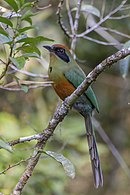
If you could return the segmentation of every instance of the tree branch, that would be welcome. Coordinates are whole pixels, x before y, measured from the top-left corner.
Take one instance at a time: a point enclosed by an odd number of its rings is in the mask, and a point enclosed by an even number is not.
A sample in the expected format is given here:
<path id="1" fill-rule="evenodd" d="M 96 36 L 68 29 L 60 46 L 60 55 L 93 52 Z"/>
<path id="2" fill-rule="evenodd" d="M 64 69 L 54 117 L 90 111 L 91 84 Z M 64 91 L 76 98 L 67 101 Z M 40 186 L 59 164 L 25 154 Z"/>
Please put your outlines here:
<path id="1" fill-rule="evenodd" d="M 44 84 L 40 83 L 42 84 L 29 85 L 31 86 L 26 85 L 24 86 L 27 86 L 28 91 L 30 89 L 36 89 L 37 88 L 50 86 L 51 84 L 47 82 L 48 83 L 42 83 Z M 11 87 L 1 86 L 0 84 L 0 89 L 6 90 L 9 91 L 24 91 L 22 87 Z M 11 84 L 11 83 L 10 82 L 10 84 Z"/>
<path id="2" fill-rule="evenodd" d="M 42 74 L 38 74 L 29 72 L 25 70 L 19 69 L 15 66 L 11 64 L 8 66 L 10 67 L 17 72 L 19 72 L 28 76 L 34 77 L 38 78 L 36 77 L 41 78 L 45 79 L 48 78 L 48 77 Z M 7 74 L 9 74 L 8 71 Z"/>
<path id="3" fill-rule="evenodd" d="M 125 37 L 129 39 L 130 39 L 130 35 L 126 34 L 114 29 L 102 27 L 103 30 L 108 31 L 114 33 L 123 37 Z"/>
<path id="4" fill-rule="evenodd" d="M 62 20 L 62 17 L 61 12 L 62 6 L 64 2 L 64 0 L 60 0 L 59 4 L 58 5 L 57 12 L 56 13 L 58 17 L 58 22 L 61 28 L 67 37 L 70 38 L 71 36 L 70 32 L 68 30 L 65 26 Z"/>
<path id="5" fill-rule="evenodd" d="M 4 174 L 9 170 L 21 164 L 22 163 L 26 162 L 30 159 L 28 158 L 24 160 L 22 160 L 12 165 L 9 165 L 7 168 L 0 172 L 0 175 Z"/>
<path id="6" fill-rule="evenodd" d="M 66 6 L 68 14 L 69 21 L 71 30 L 72 35 L 74 32 L 74 27 L 73 20 L 70 7 L 69 2 L 69 0 L 66 0 Z"/>
<path id="7" fill-rule="evenodd" d="M 24 187 L 28 181 L 32 174 L 34 169 L 38 162 L 41 154 L 40 151 L 43 150 L 44 147 L 48 139 L 52 136 L 54 131 L 58 124 L 62 121 L 69 111 L 73 104 L 77 99 L 89 86 L 92 82 L 96 80 L 96 79 L 106 68 L 111 66 L 113 64 L 129 55 L 130 55 L 130 46 L 129 48 L 121 50 L 107 58 L 103 61 L 97 66 L 88 74 L 86 78 L 76 90 L 70 96 L 66 98 L 64 102 L 62 102 L 61 107 L 56 110 L 52 118 L 49 122 L 48 126 L 41 134 L 41 136 L 36 145 L 33 153 L 28 162 L 28 164 L 25 170 L 21 176 L 18 182 L 13 190 L 13 195 L 20 195 Z"/>
<path id="8" fill-rule="evenodd" d="M 116 43 L 111 43 L 102 41 L 92 38 L 88 36 L 83 36 L 83 38 L 91 41 L 102 45 L 111 46 L 115 46 L 119 44 Z"/>
<path id="9" fill-rule="evenodd" d="M 128 18 L 130 17 L 130 14 L 126 14 L 128 15 L 123 15 L 116 17 L 111 17 L 108 19 L 113 20 L 119 20 L 123 19 Z"/>
<path id="10" fill-rule="evenodd" d="M 124 5 L 127 1 L 128 0 L 123 0 L 120 5 L 113 10 L 107 15 L 103 18 L 97 23 L 92 27 L 89 29 L 88 29 L 82 33 L 77 35 L 77 37 L 82 37 L 91 32 L 98 27 L 108 19 L 114 14 L 118 12 Z"/>
<path id="11" fill-rule="evenodd" d="M 11 146 L 13 146 L 17 144 L 22 143 L 33 140 L 37 140 L 40 139 L 41 135 L 41 133 L 37 133 L 39 134 L 29 135 L 31 136 L 22 137 L 12 141 L 11 141 L 7 143 Z"/>
<path id="12" fill-rule="evenodd" d="M 75 54 L 74 53 L 76 46 L 77 35 L 78 27 L 79 22 L 80 12 L 82 1 L 83 0 L 78 0 L 77 5 L 77 9 L 75 14 L 75 18 L 73 27 L 73 31 L 71 32 L 73 32 L 71 40 L 72 40 L 71 43 L 71 47 L 72 53 L 75 59 Z"/>

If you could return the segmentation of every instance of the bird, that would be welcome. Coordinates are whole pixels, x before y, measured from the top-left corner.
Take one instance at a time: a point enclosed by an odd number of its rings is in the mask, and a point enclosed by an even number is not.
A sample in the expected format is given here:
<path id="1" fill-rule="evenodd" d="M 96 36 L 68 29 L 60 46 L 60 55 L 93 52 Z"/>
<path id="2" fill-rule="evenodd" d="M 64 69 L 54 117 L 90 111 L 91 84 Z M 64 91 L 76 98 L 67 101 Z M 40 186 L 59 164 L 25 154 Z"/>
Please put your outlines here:
<path id="1" fill-rule="evenodd" d="M 50 55 L 50 60 L 49 64 L 48 73 L 49 78 L 52 82 L 52 86 L 57 94 L 60 98 L 60 99 L 64 101 L 68 96 L 72 94 L 75 90 L 82 82 L 86 77 L 85 73 L 83 71 L 77 63 L 71 54 L 71 53 L 67 46 L 59 44 L 54 44 L 52 45 L 44 45 L 43 47 L 49 51 Z M 99 186 L 103 187 L 103 176 L 99 157 L 98 152 L 95 135 L 92 124 L 92 113 L 95 108 L 97 112 L 99 112 L 99 108 L 97 99 L 93 90 L 91 86 L 89 86 L 89 87 L 76 101 L 73 105 L 72 107 L 78 111 L 84 118 L 85 122 L 86 132 L 88 144 L 89 152 L 91 163 L 95 187 L 98 188 Z"/>

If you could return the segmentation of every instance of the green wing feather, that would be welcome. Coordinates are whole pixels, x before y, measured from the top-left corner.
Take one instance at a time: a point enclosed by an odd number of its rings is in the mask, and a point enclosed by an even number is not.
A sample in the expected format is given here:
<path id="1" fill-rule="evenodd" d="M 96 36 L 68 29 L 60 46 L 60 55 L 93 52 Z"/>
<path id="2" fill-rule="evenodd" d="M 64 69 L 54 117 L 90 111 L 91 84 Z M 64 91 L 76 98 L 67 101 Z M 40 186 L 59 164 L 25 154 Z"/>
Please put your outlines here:
<path id="1" fill-rule="evenodd" d="M 72 69 L 67 70 L 64 75 L 65 75 L 65 76 L 76 88 L 82 83 L 86 76 L 80 67 L 77 65 L 78 66 L 73 66 Z M 98 113 L 99 112 L 99 108 L 96 96 L 95 96 L 94 92 L 91 87 L 91 85 L 85 92 L 85 94 L 89 100 L 93 105 L 96 109 Z"/>

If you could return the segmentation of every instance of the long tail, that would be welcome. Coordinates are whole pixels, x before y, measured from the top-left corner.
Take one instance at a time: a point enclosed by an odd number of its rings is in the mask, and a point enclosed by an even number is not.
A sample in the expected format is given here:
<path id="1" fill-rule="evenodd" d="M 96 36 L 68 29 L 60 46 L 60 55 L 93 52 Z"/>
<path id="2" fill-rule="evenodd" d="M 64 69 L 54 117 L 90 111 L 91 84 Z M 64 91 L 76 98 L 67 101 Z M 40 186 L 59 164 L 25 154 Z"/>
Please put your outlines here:
<path id="1" fill-rule="evenodd" d="M 86 133 L 87 135 L 88 144 L 89 148 L 89 152 L 91 160 L 92 170 L 93 170 L 93 174 L 95 186 L 97 189 L 99 185 L 102 186 L 103 186 L 103 178 L 100 162 L 97 148 L 96 141 L 94 134 L 92 125 L 91 116 L 89 113 L 86 118 L 85 116 Z"/>

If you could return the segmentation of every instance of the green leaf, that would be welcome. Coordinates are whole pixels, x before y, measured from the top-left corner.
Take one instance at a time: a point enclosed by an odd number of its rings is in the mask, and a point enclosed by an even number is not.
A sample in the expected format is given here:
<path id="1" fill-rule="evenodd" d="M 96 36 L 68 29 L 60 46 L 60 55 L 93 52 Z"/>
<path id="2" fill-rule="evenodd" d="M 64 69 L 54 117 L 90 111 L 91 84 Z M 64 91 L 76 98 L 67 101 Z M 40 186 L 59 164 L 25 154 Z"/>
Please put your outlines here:
<path id="1" fill-rule="evenodd" d="M 26 93 L 27 93 L 29 89 L 28 86 L 24 85 L 25 84 L 20 84 L 21 89 Z"/>
<path id="2" fill-rule="evenodd" d="M 123 78 L 127 78 L 126 77 L 128 73 L 128 71 L 130 64 L 130 56 L 128 56 L 123 59 L 119 61 L 119 65 L 121 74 Z M 127 48 L 130 47 L 130 40 L 128 41 L 124 44 L 123 48 Z"/>
<path id="3" fill-rule="evenodd" d="M 11 38 L 8 37 L 2 34 L 0 34 L 0 42 L 1 44 L 8 43 L 12 41 Z"/>
<path id="4" fill-rule="evenodd" d="M 8 19 L 4 17 L 0 16 L 0 22 L 1 22 L 10 26 L 10 27 L 14 27 L 13 26 L 12 22 Z"/>
<path id="5" fill-rule="evenodd" d="M 29 10 L 27 11 L 26 11 L 23 15 L 21 19 L 23 22 L 23 20 L 29 22 L 32 26 L 32 21 L 31 17 L 37 14 L 35 13 L 34 13 Z"/>
<path id="6" fill-rule="evenodd" d="M 35 37 L 31 37 L 23 38 L 17 41 L 16 43 L 19 43 L 24 42 L 26 44 L 36 44 L 40 42 L 47 41 L 55 41 L 53 40 L 42 36 L 39 36 Z"/>
<path id="7" fill-rule="evenodd" d="M 34 13 L 29 10 L 25 12 L 22 16 L 21 20 L 25 20 L 35 15 Z"/>
<path id="8" fill-rule="evenodd" d="M 75 176 L 75 169 L 73 165 L 70 161 L 71 160 L 69 160 L 62 155 L 63 154 L 56 153 L 52 151 L 46 151 L 45 153 L 56 160 L 57 162 L 61 163 L 64 169 L 66 174 L 73 179 Z"/>
<path id="9" fill-rule="evenodd" d="M 17 33 L 16 38 L 16 42 L 24 38 L 27 38 L 27 34 L 23 33 L 21 34 Z"/>
<path id="10" fill-rule="evenodd" d="M 31 25 L 32 25 L 32 20 L 29 16 L 28 18 L 24 19 L 26 21 Z"/>
<path id="11" fill-rule="evenodd" d="M 19 8 L 18 9 L 18 5 L 16 1 L 14 0 L 5 0 L 11 7 L 12 8 L 13 8 L 15 12 L 17 12 Z"/>
<path id="12" fill-rule="evenodd" d="M 40 57 L 41 53 L 40 51 L 36 46 L 32 45 L 24 45 L 16 49 L 19 51 L 21 50 L 22 51 L 28 53 L 37 53 Z"/>
<path id="13" fill-rule="evenodd" d="M 10 152 L 14 151 L 13 150 L 11 146 L 6 142 L 0 139 L 0 148 L 2 148 Z"/>
<path id="14" fill-rule="evenodd" d="M 2 34 L 8 37 L 9 37 L 8 33 L 1 27 L 0 28 L 0 34 Z"/>
<path id="15" fill-rule="evenodd" d="M 31 29 L 34 29 L 36 27 L 32 26 L 29 26 L 19 29 L 18 30 L 19 33 L 22 33 Z"/>
<path id="16" fill-rule="evenodd" d="M 37 58 L 39 58 L 39 55 L 36 53 L 23 53 L 22 56 L 24 56 L 26 58 L 32 57 Z"/>
<path id="17" fill-rule="evenodd" d="M 26 62 L 24 57 L 22 56 L 18 57 L 15 58 L 11 57 L 10 58 L 10 59 L 13 63 L 16 67 L 17 66 L 18 69 L 22 69 L 24 67 L 25 63 Z"/>
<path id="18" fill-rule="evenodd" d="M 26 4 L 25 2 L 21 8 L 22 10 L 28 7 L 30 8 L 31 7 L 33 3 L 31 2 L 27 2 Z"/>
<path id="19" fill-rule="evenodd" d="M 23 0 L 16 0 L 16 1 L 20 8 L 23 6 L 25 1 Z"/>

